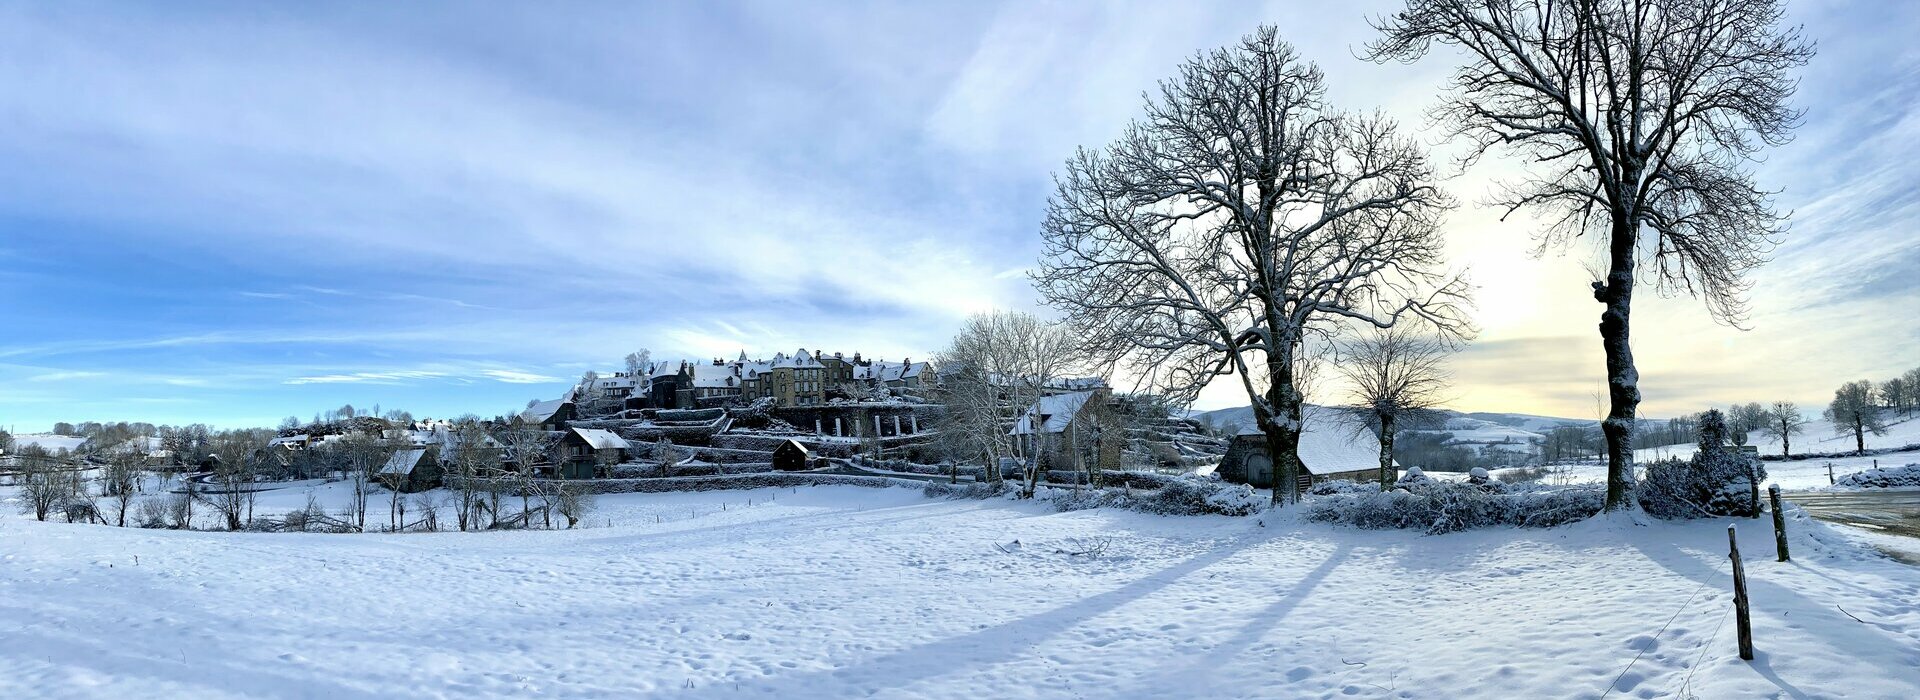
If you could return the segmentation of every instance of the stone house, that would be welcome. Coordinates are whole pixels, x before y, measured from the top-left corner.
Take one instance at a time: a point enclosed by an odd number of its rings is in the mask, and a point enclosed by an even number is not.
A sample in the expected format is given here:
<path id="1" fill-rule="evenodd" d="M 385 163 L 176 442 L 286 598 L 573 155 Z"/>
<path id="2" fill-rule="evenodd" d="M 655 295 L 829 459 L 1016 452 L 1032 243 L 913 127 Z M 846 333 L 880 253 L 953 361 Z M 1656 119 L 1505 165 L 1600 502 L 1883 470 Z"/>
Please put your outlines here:
<path id="1" fill-rule="evenodd" d="M 1316 483 L 1333 480 L 1377 483 L 1379 475 L 1379 440 L 1356 412 L 1333 407 L 1306 405 L 1303 409 L 1303 428 L 1298 453 L 1303 469 L 1296 486 L 1303 492 Z M 1270 489 L 1279 477 L 1263 435 L 1254 425 L 1241 425 L 1216 471 L 1222 480 Z M 1392 477 L 1398 478 L 1397 462 Z"/>
<path id="2" fill-rule="evenodd" d="M 631 448 L 628 442 L 612 432 L 602 429 L 573 428 L 564 433 L 558 445 L 553 477 L 565 479 L 595 478 L 610 467 L 625 461 Z"/>
<path id="3" fill-rule="evenodd" d="M 1111 390 L 1103 388 L 1089 391 L 1066 393 L 1043 397 L 1021 414 L 1010 431 L 1023 453 L 1042 456 L 1049 462 L 1050 469 L 1080 471 L 1096 468 L 1103 470 L 1118 469 L 1121 450 L 1127 439 L 1125 432 L 1114 422 Z"/>

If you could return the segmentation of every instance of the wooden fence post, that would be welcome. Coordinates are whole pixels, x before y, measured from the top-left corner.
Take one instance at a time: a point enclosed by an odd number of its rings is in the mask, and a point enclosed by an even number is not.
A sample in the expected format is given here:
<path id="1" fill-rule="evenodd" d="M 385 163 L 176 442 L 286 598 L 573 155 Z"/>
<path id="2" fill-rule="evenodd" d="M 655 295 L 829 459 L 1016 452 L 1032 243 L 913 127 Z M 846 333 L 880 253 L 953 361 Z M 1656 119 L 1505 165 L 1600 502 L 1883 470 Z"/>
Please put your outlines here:
<path id="1" fill-rule="evenodd" d="M 1771 484 L 1769 489 L 1778 554 L 1778 561 L 1783 562 L 1790 560 L 1783 508 L 1781 507 L 1780 490 L 1778 484 Z"/>
<path id="2" fill-rule="evenodd" d="M 1829 477 L 1830 485 L 1834 485 L 1836 482 L 1834 474 L 1833 466 L 1830 462 L 1826 464 Z"/>
<path id="3" fill-rule="evenodd" d="M 1737 545 L 1735 526 L 1730 524 L 1728 528 L 1729 544 L 1733 578 L 1735 611 L 1737 623 L 1739 654 L 1742 659 L 1750 661 L 1754 659 L 1751 626 L 1743 565 Z"/>

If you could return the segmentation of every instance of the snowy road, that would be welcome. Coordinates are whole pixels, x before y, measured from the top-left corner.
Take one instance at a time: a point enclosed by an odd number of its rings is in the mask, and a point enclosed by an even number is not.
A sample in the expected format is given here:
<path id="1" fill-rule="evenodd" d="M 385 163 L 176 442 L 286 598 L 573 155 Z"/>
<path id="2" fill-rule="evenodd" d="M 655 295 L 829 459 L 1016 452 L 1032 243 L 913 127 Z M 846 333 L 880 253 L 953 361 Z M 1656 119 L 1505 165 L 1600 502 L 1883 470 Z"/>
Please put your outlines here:
<path id="1" fill-rule="evenodd" d="M 1878 491 L 1828 492 L 1802 492 L 1782 495 L 1818 518 L 1830 521 L 1920 539 L 1920 490 L 1883 490 Z"/>

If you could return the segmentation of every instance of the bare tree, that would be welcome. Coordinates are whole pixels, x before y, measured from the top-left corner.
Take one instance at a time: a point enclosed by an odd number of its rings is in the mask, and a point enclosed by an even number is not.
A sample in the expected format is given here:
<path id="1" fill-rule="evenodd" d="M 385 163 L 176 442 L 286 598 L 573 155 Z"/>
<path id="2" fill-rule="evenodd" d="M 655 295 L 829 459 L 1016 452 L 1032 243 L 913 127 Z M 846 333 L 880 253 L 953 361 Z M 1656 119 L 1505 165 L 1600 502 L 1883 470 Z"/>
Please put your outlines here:
<path id="1" fill-rule="evenodd" d="M 1726 416 L 1730 442 L 1736 446 L 1744 446 L 1748 441 L 1748 436 L 1750 432 L 1764 429 L 1769 420 L 1769 411 L 1756 401 L 1746 404 L 1736 404 L 1729 407 Z"/>
<path id="2" fill-rule="evenodd" d="M 987 482 L 1001 482 L 1000 458 L 1010 452 L 1008 431 L 1014 414 L 1039 397 L 1050 380 L 1068 360 L 1069 342 L 1060 332 L 1048 330 L 1045 323 L 1029 315 L 1001 310 L 970 315 L 945 351 L 936 356 L 936 364 L 943 368 L 939 397 L 946 409 L 938 424 L 940 438 L 950 454 L 965 459 L 977 456 L 983 460 Z"/>
<path id="3" fill-rule="evenodd" d="M 565 518 L 568 530 L 574 528 L 583 516 L 593 508 L 594 502 L 592 494 L 587 491 L 584 485 L 561 480 L 555 482 L 552 492 L 553 507 Z"/>
<path id="4" fill-rule="evenodd" d="M 1793 435 L 1802 433 L 1808 421 L 1798 406 L 1793 401 L 1775 401 L 1768 412 L 1765 428 L 1766 433 L 1782 441 L 1782 457 L 1790 457 L 1790 440 Z"/>
<path id="5" fill-rule="evenodd" d="M 340 441 L 337 448 L 343 455 L 344 475 L 351 485 L 351 500 L 348 506 L 347 518 L 363 532 L 366 526 L 367 502 L 371 494 L 373 478 L 392 456 L 393 448 L 379 437 L 365 434 L 353 434 Z"/>
<path id="6" fill-rule="evenodd" d="M 1889 409 L 1901 413 L 1906 413 L 1914 401 L 1914 395 L 1915 388 L 1909 385 L 1904 376 L 1897 376 L 1880 384 L 1878 388 L 1879 393 Z"/>
<path id="7" fill-rule="evenodd" d="M 1906 388 L 1907 402 L 1898 409 L 1904 413 L 1908 413 L 1920 408 L 1920 368 L 1914 368 L 1902 374 L 1901 378 Z"/>
<path id="8" fill-rule="evenodd" d="M 1146 116 L 1132 124 L 1120 140 L 1101 151 L 1080 150 L 1065 166 L 1043 224 L 1044 254 L 1035 282 L 1046 301 L 1063 311 L 1090 355 L 1152 383 L 1155 391 L 1187 403 L 1215 377 L 1235 375 L 1243 386 L 1281 477 L 1272 495 L 1276 504 L 1296 499 L 1303 397 L 1295 375 L 1308 336 L 1329 334 L 1335 321 L 1353 321 L 1385 328 L 1411 317 L 1425 317 L 1447 332 L 1464 331 L 1465 280 L 1438 272 L 1442 243 L 1437 224 L 1451 202 L 1433 183 L 1434 173 L 1423 151 L 1384 117 L 1341 114 L 1325 104 L 1323 74 L 1264 26 L 1238 44 L 1194 57 L 1146 103 Z"/>
<path id="9" fill-rule="evenodd" d="M 659 470 L 658 475 L 663 478 L 671 475 L 671 466 L 684 457 L 684 453 L 676 447 L 670 438 L 662 436 L 653 446 L 650 451 L 650 458 L 659 463 Z"/>
<path id="10" fill-rule="evenodd" d="M 1347 381 L 1354 407 L 1370 419 L 1359 423 L 1363 429 L 1376 430 L 1379 444 L 1379 483 L 1382 491 L 1390 490 L 1395 480 L 1393 461 L 1394 438 L 1403 418 L 1411 418 L 1442 403 L 1449 376 L 1443 364 L 1451 349 L 1444 338 L 1418 334 L 1408 328 L 1375 329 L 1346 339 L 1337 344 L 1338 371 Z"/>
<path id="11" fill-rule="evenodd" d="M 21 503 L 22 511 L 32 513 L 37 520 L 44 521 L 54 508 L 70 496 L 74 483 L 59 460 L 39 445 L 29 445 L 16 453 L 16 464 L 19 470 L 16 481 L 20 488 L 22 497 Z"/>
<path id="12" fill-rule="evenodd" d="M 102 486 L 103 494 L 112 500 L 115 505 L 116 526 L 125 527 L 127 518 L 133 499 L 139 488 L 143 458 L 138 452 L 123 450 L 110 455 L 102 474 Z"/>
<path id="13" fill-rule="evenodd" d="M 1864 438 L 1866 434 L 1883 435 L 1886 429 L 1880 407 L 1875 401 L 1872 382 L 1865 380 L 1843 384 L 1836 392 L 1834 398 L 1824 413 L 1825 418 L 1831 422 L 1837 435 L 1852 433 L 1856 439 L 1857 452 L 1865 452 Z"/>
<path id="14" fill-rule="evenodd" d="M 480 426 L 477 421 L 462 421 L 454 431 L 448 482 L 456 509 L 456 520 L 459 530 L 464 531 L 476 526 L 474 522 L 484 498 L 485 481 L 501 470 L 501 450 Z"/>
<path id="15" fill-rule="evenodd" d="M 544 496 L 541 492 L 541 480 L 537 478 L 536 466 L 550 460 L 558 435 L 546 431 L 535 425 L 527 425 L 516 422 L 505 429 L 497 436 L 505 449 L 506 459 L 513 468 L 512 476 L 513 488 L 520 494 L 522 509 L 517 517 L 523 526 L 530 526 L 533 513 L 531 501 L 536 496 Z M 500 523 L 496 512 L 496 525 Z"/>
<path id="16" fill-rule="evenodd" d="M 220 434 L 210 445 L 217 462 L 215 473 L 217 488 L 199 493 L 201 497 L 222 516 L 229 530 L 241 530 L 246 526 L 251 503 L 255 496 L 254 472 L 255 452 L 260 446 L 238 431 Z"/>
<path id="17" fill-rule="evenodd" d="M 1454 91 L 1433 117 L 1472 143 L 1468 163 L 1499 147 L 1533 164 L 1532 177 L 1509 186 L 1495 202 L 1510 214 L 1524 207 L 1547 212 L 1553 218 L 1540 240 L 1543 247 L 1591 236 L 1607 254 L 1607 273 L 1590 285 L 1594 299 L 1604 305 L 1599 328 L 1606 357 L 1610 409 L 1603 423 L 1610 458 L 1605 510 L 1633 507 L 1632 432 L 1641 395 L 1629 337 L 1631 304 L 1640 264 L 1647 257 L 1658 291 L 1700 295 L 1716 318 L 1737 325 L 1743 321 L 1747 272 L 1760 265 L 1786 225 L 1766 192 L 1753 183 L 1749 165 L 1762 146 L 1786 143 L 1800 115 L 1786 104 L 1796 86 L 1788 71 L 1804 64 L 1814 51 L 1795 29 L 1780 29 L 1783 0 L 1408 0 L 1406 9 L 1374 22 L 1384 36 L 1368 46 L 1371 59 L 1417 61 L 1436 42 L 1461 47 L 1468 61 L 1453 74 Z"/>

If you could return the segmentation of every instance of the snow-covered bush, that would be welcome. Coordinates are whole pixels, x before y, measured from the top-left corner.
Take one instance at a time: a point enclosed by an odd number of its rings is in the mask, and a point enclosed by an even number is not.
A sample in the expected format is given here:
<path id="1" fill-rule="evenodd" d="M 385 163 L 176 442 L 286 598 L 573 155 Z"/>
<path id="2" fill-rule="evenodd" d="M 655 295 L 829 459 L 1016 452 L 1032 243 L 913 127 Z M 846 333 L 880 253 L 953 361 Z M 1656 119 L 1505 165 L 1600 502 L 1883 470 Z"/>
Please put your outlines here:
<path id="1" fill-rule="evenodd" d="M 1420 529 L 1433 534 L 1504 525 L 1523 527 L 1551 527 L 1587 518 L 1600 511 L 1605 493 L 1598 486 L 1552 487 L 1536 486 L 1519 487 L 1510 492 L 1497 492 L 1476 484 L 1431 482 L 1414 489 L 1346 493 L 1311 497 L 1304 503 L 1309 520 L 1350 525 L 1370 529 Z"/>
<path id="2" fill-rule="evenodd" d="M 1847 488 L 1897 488 L 1920 487 L 1920 464 L 1909 464 L 1901 467 L 1874 468 L 1840 477 L 1835 486 Z"/>
<path id="3" fill-rule="evenodd" d="M 1437 483 L 1432 478 L 1428 476 L 1418 467 L 1409 467 L 1403 475 L 1396 481 L 1396 486 L 1403 487 L 1425 486 Z"/>
<path id="4" fill-rule="evenodd" d="M 931 498 L 964 499 L 984 499 L 1005 496 L 1012 488 L 1009 481 L 991 482 L 981 482 L 952 484 L 944 482 L 929 482 L 923 489 L 923 494 Z"/>
<path id="5" fill-rule="evenodd" d="M 1214 515 L 1243 516 L 1258 513 L 1267 503 L 1245 484 L 1233 484 L 1197 477 L 1184 477 L 1173 480 L 1159 489 L 1134 491 L 1130 489 L 1100 488 L 1096 489 L 1050 490 L 1041 494 L 1059 510 L 1068 511 L 1107 507 L 1119 508 L 1161 515 Z"/>
<path id="6" fill-rule="evenodd" d="M 1308 490 L 1309 495 L 1323 496 L 1350 493 L 1378 492 L 1381 490 L 1379 484 L 1352 481 L 1350 480 L 1339 479 L 1315 482 Z"/>
<path id="7" fill-rule="evenodd" d="M 1745 517 L 1757 514 L 1760 508 L 1757 485 L 1765 480 L 1767 472 L 1756 457 L 1727 446 L 1725 439 L 1726 429 L 1724 419 L 1717 410 L 1709 410 L 1701 416 L 1699 424 L 1699 448 L 1689 460 L 1665 460 L 1649 464 L 1637 491 L 1640 506 L 1653 516 L 1664 518 L 1685 518 L 1731 516 Z"/>

